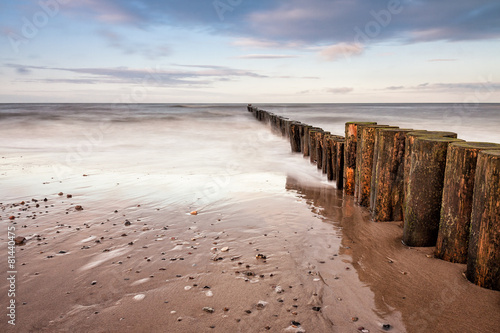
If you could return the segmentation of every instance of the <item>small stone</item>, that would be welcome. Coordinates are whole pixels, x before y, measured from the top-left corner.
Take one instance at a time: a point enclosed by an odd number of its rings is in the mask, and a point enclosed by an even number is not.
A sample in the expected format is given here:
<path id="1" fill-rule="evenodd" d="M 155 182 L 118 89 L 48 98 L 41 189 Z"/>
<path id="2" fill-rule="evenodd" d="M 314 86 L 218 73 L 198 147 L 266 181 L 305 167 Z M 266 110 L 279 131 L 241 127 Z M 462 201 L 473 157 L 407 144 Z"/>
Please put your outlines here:
<path id="1" fill-rule="evenodd" d="M 258 310 L 259 309 L 262 309 L 267 306 L 268 302 L 262 301 L 262 300 L 258 302 L 256 306 Z"/>
<path id="2" fill-rule="evenodd" d="M 391 329 L 391 325 L 389 324 L 384 324 L 383 323 L 382 328 L 387 331 Z"/>
<path id="3" fill-rule="evenodd" d="M 223 247 L 221 250 L 221 252 L 225 252 L 229 251 L 229 247 Z"/>
<path id="4" fill-rule="evenodd" d="M 189 213 L 192 215 L 196 215 L 199 213 L 197 211 L 193 211 Z"/>
<path id="5" fill-rule="evenodd" d="M 13 220 L 17 217 L 13 216 L 10 216 L 9 219 L 11 220 Z"/>
<path id="6" fill-rule="evenodd" d="M 360 319 L 357 317 L 352 317 L 351 320 L 352 322 L 356 322 Z"/>
<path id="7" fill-rule="evenodd" d="M 203 307 L 203 308 L 202 310 L 208 313 L 214 313 L 215 311 L 213 308 L 209 307 Z"/>
<path id="8" fill-rule="evenodd" d="M 67 198 L 72 198 L 72 195 L 71 194 L 67 194 Z"/>
<path id="9" fill-rule="evenodd" d="M 16 236 L 14 240 L 16 245 L 21 245 L 25 243 L 26 242 L 26 238 L 22 236 Z"/>
<path id="10" fill-rule="evenodd" d="M 312 310 L 318 312 L 321 310 L 321 307 L 313 307 Z"/>
<path id="11" fill-rule="evenodd" d="M 96 285 L 97 283 L 97 281 L 93 281 L 92 280 L 91 285 Z"/>
<path id="12" fill-rule="evenodd" d="M 59 254 L 64 254 L 68 252 L 66 251 L 63 250 L 59 251 Z"/>
<path id="13" fill-rule="evenodd" d="M 58 195 L 61 196 L 65 193 L 62 192 L 59 192 Z"/>
<path id="14" fill-rule="evenodd" d="M 291 321 L 291 325 L 296 326 L 300 326 L 301 325 L 300 322 L 295 321 Z"/>
<path id="15" fill-rule="evenodd" d="M 130 226 L 131 224 L 132 223 L 128 220 L 125 220 L 124 225 L 126 226 Z"/>
<path id="16" fill-rule="evenodd" d="M 80 205 L 76 205 L 78 206 L 75 206 L 75 210 L 78 211 L 82 211 L 83 209 L 84 208 Z"/>
<path id="17" fill-rule="evenodd" d="M 244 311 L 248 314 L 251 314 L 253 312 L 250 310 L 246 310 Z"/>
<path id="18" fill-rule="evenodd" d="M 262 254 L 261 254 L 257 254 L 256 257 L 258 259 L 263 259 L 264 260 L 268 258 L 264 255 Z"/>

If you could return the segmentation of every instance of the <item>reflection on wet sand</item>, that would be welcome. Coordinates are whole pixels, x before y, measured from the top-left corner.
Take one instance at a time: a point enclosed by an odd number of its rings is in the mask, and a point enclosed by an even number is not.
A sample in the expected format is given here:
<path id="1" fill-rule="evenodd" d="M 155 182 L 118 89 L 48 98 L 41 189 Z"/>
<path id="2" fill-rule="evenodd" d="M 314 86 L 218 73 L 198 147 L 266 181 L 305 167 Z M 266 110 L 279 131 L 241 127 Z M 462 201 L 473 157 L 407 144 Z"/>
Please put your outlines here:
<path id="1" fill-rule="evenodd" d="M 311 210 L 322 216 L 325 221 L 332 221 L 341 231 L 341 246 L 338 254 L 350 256 L 354 268 L 360 281 L 372 291 L 374 300 L 374 311 L 382 318 L 396 312 L 401 313 L 407 332 L 496 332 L 500 323 L 500 293 L 478 287 L 468 282 L 463 276 L 465 265 L 454 264 L 433 258 L 433 247 L 425 248 L 410 248 L 403 245 L 401 239 L 403 230 L 400 222 L 388 222 L 380 223 L 372 222 L 366 209 L 355 205 L 353 197 L 342 197 L 342 192 L 330 186 L 319 187 L 304 183 L 289 177 L 286 183 L 286 188 L 302 195 L 309 205 Z"/>

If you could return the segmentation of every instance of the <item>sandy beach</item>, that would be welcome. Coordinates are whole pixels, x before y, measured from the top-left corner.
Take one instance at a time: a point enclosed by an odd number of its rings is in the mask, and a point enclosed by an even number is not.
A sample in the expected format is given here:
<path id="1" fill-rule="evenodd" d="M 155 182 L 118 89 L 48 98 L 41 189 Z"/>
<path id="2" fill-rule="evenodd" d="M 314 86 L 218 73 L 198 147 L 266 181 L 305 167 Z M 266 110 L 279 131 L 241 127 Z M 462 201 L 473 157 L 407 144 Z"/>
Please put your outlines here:
<path id="1" fill-rule="evenodd" d="M 7 254 L 8 226 L 14 226 L 16 236 L 26 237 L 24 244 L 15 247 L 15 326 L 9 324 L 7 315 L 0 323 L 1 332 L 493 332 L 500 327 L 500 293 L 475 286 L 464 279 L 465 266 L 434 259 L 433 248 L 409 248 L 401 244 L 402 222 L 376 223 L 371 221 L 367 210 L 356 205 L 300 155 L 289 153 L 289 143 L 254 120 L 241 109 L 241 115 L 233 116 L 223 112 L 203 118 L 197 114 L 182 122 L 174 121 L 142 120 L 133 124 L 109 121 L 102 132 L 85 137 L 99 123 L 73 122 L 62 125 L 57 121 L 3 131 L 2 140 L 10 139 L 2 154 L 0 214 L 1 240 Z M 92 140 L 98 143 L 77 163 L 67 164 L 68 154 L 76 152 L 79 143 Z M 6 312 L 10 282 L 3 279 L 0 285 L 0 302 Z M 56 136 L 42 136 L 36 131 L 52 132 L 55 126 L 62 126 Z M 35 131 L 26 138 L 21 134 L 28 129 Z M 4 259 L 1 270 L 10 271 Z"/>

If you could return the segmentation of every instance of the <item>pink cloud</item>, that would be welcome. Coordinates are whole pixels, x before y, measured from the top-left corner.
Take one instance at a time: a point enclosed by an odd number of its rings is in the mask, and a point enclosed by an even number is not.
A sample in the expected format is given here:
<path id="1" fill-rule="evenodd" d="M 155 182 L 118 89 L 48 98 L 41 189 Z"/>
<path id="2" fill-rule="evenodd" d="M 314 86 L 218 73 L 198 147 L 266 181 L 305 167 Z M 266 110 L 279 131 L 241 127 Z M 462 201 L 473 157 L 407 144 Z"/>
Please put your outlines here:
<path id="1" fill-rule="evenodd" d="M 334 61 L 340 58 L 348 58 L 354 56 L 360 55 L 363 53 L 364 49 L 363 45 L 356 43 L 348 44 L 350 43 L 338 43 L 340 44 L 335 44 L 327 47 L 320 51 L 320 56 L 328 61 Z"/>

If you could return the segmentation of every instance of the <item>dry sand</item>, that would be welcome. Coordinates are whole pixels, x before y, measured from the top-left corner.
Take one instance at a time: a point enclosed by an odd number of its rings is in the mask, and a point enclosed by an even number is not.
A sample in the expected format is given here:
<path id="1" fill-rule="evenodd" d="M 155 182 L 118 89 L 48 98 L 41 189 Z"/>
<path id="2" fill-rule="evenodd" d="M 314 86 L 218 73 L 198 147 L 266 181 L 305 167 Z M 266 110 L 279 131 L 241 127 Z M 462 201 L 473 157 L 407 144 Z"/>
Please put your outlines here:
<path id="1" fill-rule="evenodd" d="M 2 243 L 7 241 L 6 225 L 14 225 L 18 236 L 27 237 L 26 245 L 17 246 L 16 327 L 8 325 L 5 317 L 0 323 L 0 332 L 362 332 L 385 332 L 384 325 L 390 325 L 388 332 L 498 332 L 500 328 L 500 293 L 472 285 L 462 276 L 465 266 L 442 261 L 432 257 L 433 248 L 407 248 L 400 243 L 402 229 L 400 223 L 372 223 L 365 209 L 358 207 L 330 184 L 304 184 L 288 176 L 282 194 L 276 195 L 275 189 L 267 189 L 265 180 L 259 185 L 259 193 L 236 194 L 230 199 L 205 207 L 187 206 L 180 208 L 159 202 L 144 194 L 131 198 L 117 196 L 119 185 L 109 185 L 109 192 L 96 194 L 90 185 L 103 182 L 93 174 L 82 178 L 80 186 L 58 196 L 58 181 L 47 185 L 45 196 L 2 203 L 1 207 Z M 5 279 L 1 282 L 0 301 L 5 310 L 8 285 Z M 74 209 L 80 204 L 84 210 Z M 1 267 L 6 271 L 5 259 Z"/>

